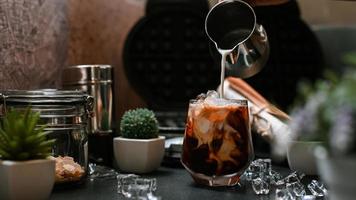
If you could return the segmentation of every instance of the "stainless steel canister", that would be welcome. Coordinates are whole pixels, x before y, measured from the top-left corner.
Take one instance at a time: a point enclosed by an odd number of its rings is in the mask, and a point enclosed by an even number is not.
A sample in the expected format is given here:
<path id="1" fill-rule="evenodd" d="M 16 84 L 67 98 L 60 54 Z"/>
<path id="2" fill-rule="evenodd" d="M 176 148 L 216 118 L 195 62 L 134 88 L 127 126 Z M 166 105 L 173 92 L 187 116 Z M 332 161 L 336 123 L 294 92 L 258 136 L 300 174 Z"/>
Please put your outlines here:
<path id="1" fill-rule="evenodd" d="M 112 80 L 112 66 L 108 65 L 78 65 L 74 66 L 65 67 L 63 72 L 62 79 L 63 89 L 78 89 L 83 91 L 94 97 L 94 109 L 93 107 L 94 114 L 91 120 L 90 127 L 90 132 L 96 134 L 108 134 L 112 133 L 112 111 L 113 103 Z"/>
<path id="2" fill-rule="evenodd" d="M 52 150 L 52 155 L 56 161 L 56 184 L 79 182 L 84 181 L 87 174 L 88 164 L 88 123 L 93 107 L 93 98 L 81 91 L 68 91 L 52 89 L 45 89 L 43 90 L 16 90 L 0 91 L 0 119 L 5 115 L 9 109 L 20 111 L 24 111 L 30 106 L 33 111 L 40 113 L 40 119 L 39 126 L 46 125 L 45 131 L 51 131 L 48 138 L 57 140 Z M 72 164 L 71 171 L 66 170 L 60 163 Z"/>

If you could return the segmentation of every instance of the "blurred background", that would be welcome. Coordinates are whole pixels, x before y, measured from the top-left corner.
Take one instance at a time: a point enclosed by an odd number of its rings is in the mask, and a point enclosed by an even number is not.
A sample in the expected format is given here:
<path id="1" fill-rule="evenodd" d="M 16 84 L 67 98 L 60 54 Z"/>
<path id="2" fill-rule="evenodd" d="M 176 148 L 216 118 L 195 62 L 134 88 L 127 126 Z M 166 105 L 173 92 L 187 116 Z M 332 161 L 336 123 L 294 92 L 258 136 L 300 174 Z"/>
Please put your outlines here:
<path id="1" fill-rule="evenodd" d="M 216 89 L 219 83 L 220 68 L 218 62 L 214 64 L 204 30 L 204 19 L 209 9 L 207 1 L 201 0 L 169 0 L 175 4 L 161 6 L 167 2 L 158 0 L 150 0 L 150 6 L 146 6 L 146 0 L 46 0 L 38 1 L 26 0 L 12 1 L 0 0 L 0 90 L 9 89 L 61 88 L 61 74 L 65 66 L 89 64 L 105 64 L 113 66 L 113 128 L 118 128 L 118 123 L 125 110 L 140 107 L 147 107 L 156 111 L 166 111 L 162 118 L 168 127 L 179 128 L 165 130 L 183 135 L 185 117 L 189 99 L 209 89 Z M 259 74 L 246 80 L 253 87 L 270 101 L 287 112 L 294 99 L 298 82 L 303 78 L 314 80 L 320 77 L 326 66 L 339 71 L 342 67 L 341 56 L 350 51 L 356 51 L 356 1 L 320 0 L 290 0 L 288 3 L 274 7 L 256 7 L 257 22 L 265 27 L 271 47 L 271 54 L 266 66 Z M 105 143 L 98 146 L 112 146 Z M 268 146 L 263 144 L 255 146 Z"/>
<path id="2" fill-rule="evenodd" d="M 58 14 L 54 21 L 58 21 L 59 25 L 57 25 L 61 30 L 56 31 L 51 35 L 56 35 L 63 39 L 59 40 L 60 48 L 65 50 L 60 51 L 59 61 L 51 59 L 42 67 L 34 67 L 24 70 L 20 73 L 15 71 L 12 82 L 10 76 L 4 77 L 16 69 L 8 67 L 0 66 L 0 89 L 14 88 L 14 81 L 24 89 L 29 89 L 39 87 L 45 87 L 58 86 L 60 69 L 61 65 L 65 66 L 83 64 L 111 64 L 114 68 L 114 106 L 115 104 L 114 118 L 119 119 L 125 111 L 131 108 L 146 106 L 146 103 L 141 96 L 134 91 L 128 82 L 124 72 L 123 61 L 122 57 L 124 44 L 128 34 L 132 28 L 145 14 L 145 0 L 69 0 L 65 3 L 56 7 L 46 6 L 48 13 L 52 12 Z M 321 27 L 352 27 L 356 26 L 356 2 L 348 1 L 324 0 L 298 0 L 302 18 L 310 27 L 317 29 Z M 0 1 L 1 5 L 0 14 L 3 18 L 8 11 L 4 10 L 6 1 Z M 40 76 L 37 82 L 33 78 L 36 73 L 42 71 Z M 55 65 L 56 70 L 42 70 L 51 65 Z M 16 77 L 26 76 L 28 80 L 26 83 Z M 40 2 L 50 3 L 54 1 L 48 0 Z M 6 64 L 6 60 L 2 60 L 2 64 Z M 31 72 L 35 74 L 31 75 L 25 74 Z M 344 38 L 335 38 L 334 35 L 333 39 L 346 39 Z M 47 8 L 53 8 L 53 11 Z M 44 57 L 47 54 L 42 53 Z M 45 52 L 49 51 L 48 47 Z M 326 40 L 329 38 L 325 36 Z"/>
<path id="3" fill-rule="evenodd" d="M 145 101 L 136 93 L 131 88 L 124 74 L 122 58 L 123 48 L 126 37 L 128 33 L 135 24 L 144 14 L 144 0 L 71 0 L 69 4 L 70 37 L 69 38 L 68 65 L 72 65 L 86 63 L 105 63 L 114 65 L 115 89 L 115 113 L 118 120 L 125 110 L 145 105 Z M 325 26 L 356 26 L 356 3 L 348 1 L 318 0 L 297 0 L 301 10 L 302 17 L 310 27 Z"/>

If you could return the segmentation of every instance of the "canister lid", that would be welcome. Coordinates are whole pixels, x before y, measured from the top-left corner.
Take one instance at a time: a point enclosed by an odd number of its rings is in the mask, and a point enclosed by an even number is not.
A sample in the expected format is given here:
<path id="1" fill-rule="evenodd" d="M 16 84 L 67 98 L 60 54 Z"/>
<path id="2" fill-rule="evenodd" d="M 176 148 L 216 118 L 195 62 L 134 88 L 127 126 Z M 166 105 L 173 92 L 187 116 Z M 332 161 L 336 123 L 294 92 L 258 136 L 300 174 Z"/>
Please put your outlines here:
<path id="1" fill-rule="evenodd" d="M 5 101 L 8 103 L 23 103 L 36 104 L 41 103 L 39 104 L 56 103 L 85 103 L 87 104 L 90 96 L 82 91 L 78 90 L 67 90 L 47 89 L 43 89 L 39 90 L 14 90 L 0 91 L 0 104 Z"/>
<path id="2" fill-rule="evenodd" d="M 112 81 L 112 66 L 108 65 L 77 65 L 73 66 L 69 66 L 64 68 L 63 70 L 62 79 L 63 85 L 93 84 L 100 83 L 111 83 Z"/>

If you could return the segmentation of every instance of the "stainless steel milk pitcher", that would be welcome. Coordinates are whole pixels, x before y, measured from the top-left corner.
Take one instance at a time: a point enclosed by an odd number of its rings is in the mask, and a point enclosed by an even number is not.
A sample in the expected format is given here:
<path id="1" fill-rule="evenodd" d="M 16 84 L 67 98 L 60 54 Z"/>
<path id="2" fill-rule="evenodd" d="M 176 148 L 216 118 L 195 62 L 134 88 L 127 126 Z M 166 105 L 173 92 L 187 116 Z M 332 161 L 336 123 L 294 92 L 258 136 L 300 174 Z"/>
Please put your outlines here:
<path id="1" fill-rule="evenodd" d="M 215 55 L 218 56 L 218 50 L 229 51 L 229 53 L 226 58 L 226 63 L 225 63 L 227 75 L 236 76 L 242 78 L 247 78 L 252 76 L 259 72 L 264 66 L 268 59 L 269 53 L 269 46 L 267 34 L 262 26 L 256 23 L 256 16 L 252 7 L 244 1 L 238 0 L 225 0 L 212 7 L 207 16 L 205 22 L 205 29 L 208 36 L 215 45 L 216 49 L 213 50 Z"/>

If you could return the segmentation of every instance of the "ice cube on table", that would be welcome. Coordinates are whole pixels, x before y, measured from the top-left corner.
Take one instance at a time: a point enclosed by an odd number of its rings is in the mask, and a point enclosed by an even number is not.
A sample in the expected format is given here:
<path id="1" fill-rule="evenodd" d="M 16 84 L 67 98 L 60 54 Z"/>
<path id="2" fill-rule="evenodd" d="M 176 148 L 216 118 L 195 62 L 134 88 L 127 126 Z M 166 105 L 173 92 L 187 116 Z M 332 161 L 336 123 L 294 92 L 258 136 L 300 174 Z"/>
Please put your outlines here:
<path id="1" fill-rule="evenodd" d="M 297 171 L 295 171 L 293 172 L 285 178 L 287 183 L 298 182 L 300 182 L 303 178 L 304 176 L 305 178 L 305 174 Z"/>
<path id="2" fill-rule="evenodd" d="M 304 186 L 301 182 L 297 181 L 299 182 L 288 183 L 287 182 L 286 187 L 291 193 L 297 197 L 304 197 L 302 196 L 306 195 L 306 191 Z"/>
<path id="3" fill-rule="evenodd" d="M 306 190 L 304 186 L 301 181 L 305 175 L 305 174 L 295 171 L 284 177 L 279 173 L 272 170 L 271 159 L 257 159 L 252 162 L 243 175 L 243 176 L 247 181 L 251 181 L 252 188 L 256 194 L 268 194 L 270 191 L 272 186 L 274 186 L 276 194 L 276 200 L 302 200 L 303 198 L 308 199 L 313 199 L 314 195 L 307 195 Z M 317 186 L 317 182 L 312 182 Z"/>
<path id="4" fill-rule="evenodd" d="M 157 188 L 156 179 L 154 178 L 136 178 L 135 180 L 134 178 L 134 183 L 128 185 L 127 190 L 126 192 L 125 190 L 124 196 L 128 198 L 139 199 L 145 200 L 158 199 L 158 197 L 154 196 L 154 192 Z"/>
<path id="5" fill-rule="evenodd" d="M 157 182 L 156 178 L 137 178 L 135 184 L 140 185 L 148 185 L 149 187 L 149 192 L 152 193 L 156 191 L 157 187 Z"/>
<path id="6" fill-rule="evenodd" d="M 154 192 L 156 191 L 157 187 L 157 182 L 156 178 L 139 178 L 141 177 L 135 174 L 118 174 L 117 179 L 118 183 L 117 192 L 127 198 L 142 199 L 161 199 L 158 197 L 154 196 Z"/>
<path id="7" fill-rule="evenodd" d="M 312 180 L 307 186 L 311 193 L 315 196 L 322 197 L 327 195 L 327 190 L 323 184 L 316 180 Z"/>
<path id="8" fill-rule="evenodd" d="M 256 159 L 258 160 L 254 160 L 246 170 L 243 176 L 247 181 L 251 181 L 256 178 L 258 177 L 262 178 L 266 180 L 267 178 L 269 183 L 274 184 L 279 180 L 283 178 L 279 173 L 272 170 L 272 168 L 271 159 Z"/>
<path id="9" fill-rule="evenodd" d="M 305 175 L 305 174 L 295 171 L 293 172 L 284 178 L 278 181 L 277 181 L 276 185 L 281 185 L 289 183 L 300 182 Z"/>
<path id="10" fill-rule="evenodd" d="M 117 182 L 118 184 L 117 189 L 117 193 L 122 194 L 125 196 L 129 195 L 128 193 L 128 189 L 129 185 L 135 184 L 135 179 L 139 178 L 139 176 L 134 174 L 120 174 L 118 175 L 117 176 Z"/>
<path id="11" fill-rule="evenodd" d="M 261 172 L 265 174 L 270 175 L 271 173 L 272 168 L 271 167 L 271 159 L 257 159 L 252 162 L 255 165 L 257 165 L 261 167 Z"/>
<path id="12" fill-rule="evenodd" d="M 275 171 L 271 170 L 270 175 L 270 182 L 272 185 L 276 185 L 276 184 L 279 180 L 283 179 L 283 176 L 279 173 Z"/>
<path id="13" fill-rule="evenodd" d="M 148 184 L 131 184 L 127 186 L 127 190 L 123 193 L 125 197 L 129 198 L 138 199 L 147 199 L 148 194 L 150 193 L 149 186 Z"/>
<path id="14" fill-rule="evenodd" d="M 262 164 L 263 162 L 264 170 L 267 174 L 268 172 L 268 175 L 271 175 L 272 167 L 272 163 L 271 159 L 261 159 Z"/>
<path id="15" fill-rule="evenodd" d="M 244 177 L 245 175 L 247 181 L 252 181 L 252 180 L 261 176 L 261 173 L 263 173 L 263 168 L 264 166 L 259 162 L 257 162 L 253 161 L 247 169 L 244 174 Z"/>
<path id="16" fill-rule="evenodd" d="M 255 193 L 259 195 L 262 194 L 268 194 L 270 190 L 270 186 L 268 182 L 262 178 L 258 177 L 258 178 L 252 180 L 252 187 Z"/>
<path id="17" fill-rule="evenodd" d="M 293 195 L 291 194 L 289 190 L 285 188 L 280 188 L 282 189 L 277 188 L 275 192 L 275 200 L 293 200 L 295 199 Z"/>
<path id="18" fill-rule="evenodd" d="M 143 200 L 160 200 L 163 199 L 159 196 L 156 196 L 152 194 L 148 194 L 147 198 L 140 198 Z"/>
<path id="19" fill-rule="evenodd" d="M 302 200 L 314 200 L 317 198 L 313 195 L 306 195 L 302 197 Z"/>
<path id="20" fill-rule="evenodd" d="M 91 181 L 97 179 L 115 179 L 115 178 L 118 174 L 115 170 L 106 166 L 100 165 L 98 165 L 94 163 L 89 163 L 89 177 Z"/>

